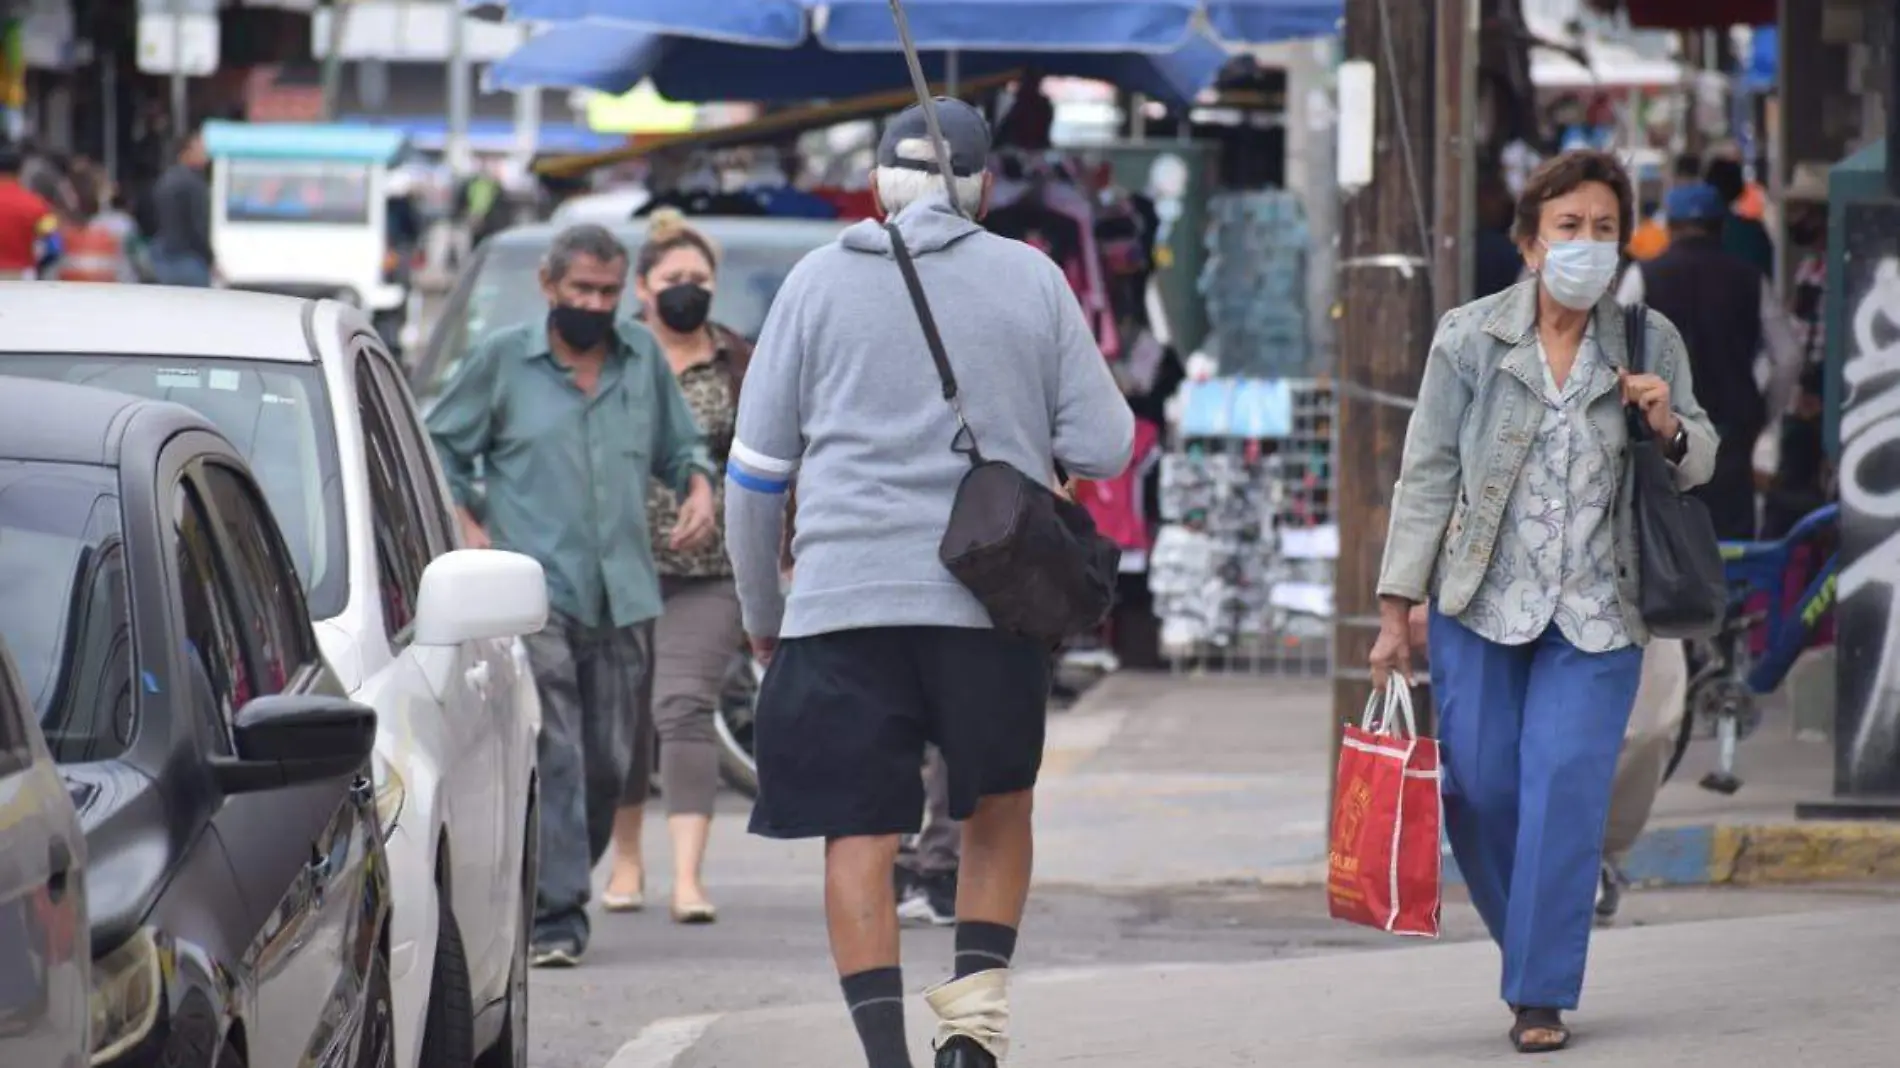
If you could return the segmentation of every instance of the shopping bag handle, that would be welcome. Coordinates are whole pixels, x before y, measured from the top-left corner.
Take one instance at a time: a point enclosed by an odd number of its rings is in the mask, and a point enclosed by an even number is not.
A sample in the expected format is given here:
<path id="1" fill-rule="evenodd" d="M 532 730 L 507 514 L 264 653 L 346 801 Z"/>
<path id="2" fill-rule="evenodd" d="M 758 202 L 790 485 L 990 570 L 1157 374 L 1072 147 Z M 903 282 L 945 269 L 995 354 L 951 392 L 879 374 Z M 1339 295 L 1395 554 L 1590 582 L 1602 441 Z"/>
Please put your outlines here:
<path id="1" fill-rule="evenodd" d="M 1410 686 L 1394 678 L 1388 682 L 1384 690 L 1375 690 L 1369 696 L 1362 719 L 1361 727 L 1368 732 L 1406 738 L 1416 737 L 1417 731 Z M 1393 730 L 1396 724 L 1401 730 Z M 1380 707 L 1381 698 L 1385 707 Z"/>

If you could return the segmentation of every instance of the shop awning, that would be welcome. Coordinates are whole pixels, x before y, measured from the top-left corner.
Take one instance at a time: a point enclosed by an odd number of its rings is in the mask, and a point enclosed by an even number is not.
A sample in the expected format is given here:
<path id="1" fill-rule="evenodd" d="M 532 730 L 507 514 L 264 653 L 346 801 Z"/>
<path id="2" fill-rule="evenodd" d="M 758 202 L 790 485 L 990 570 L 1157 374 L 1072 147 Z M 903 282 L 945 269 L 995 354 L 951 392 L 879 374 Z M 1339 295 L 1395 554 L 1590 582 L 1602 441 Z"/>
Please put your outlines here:
<path id="1" fill-rule="evenodd" d="M 898 111 L 916 99 L 912 89 L 897 89 L 825 104 L 785 109 L 749 122 L 679 133 L 636 137 L 624 146 L 609 151 L 541 159 L 534 164 L 535 172 L 553 177 L 574 177 L 602 167 L 667 150 L 707 150 L 756 143 L 848 122 L 880 117 Z M 1022 71 L 1009 71 L 967 80 L 959 85 L 959 93 L 976 94 L 999 88 L 1021 75 Z M 935 94 L 947 91 L 941 83 L 931 86 Z"/>
<path id="2" fill-rule="evenodd" d="M 1258 43 L 1335 34 L 1343 14 L 1343 0 L 906 0 L 905 9 L 916 45 L 923 50 L 1014 51 L 1173 52 L 1190 41 L 1203 17 L 1221 39 L 1234 43 Z M 489 0 L 476 4 L 463 4 L 491 12 L 501 5 L 512 19 L 549 22 L 607 21 L 630 29 L 761 47 L 795 48 L 813 36 L 835 51 L 888 50 L 898 46 L 888 0 L 508 0 L 505 5 Z"/>
<path id="3" fill-rule="evenodd" d="M 833 51 L 814 38 L 794 48 L 760 47 L 683 36 L 657 35 L 611 22 L 556 23 L 486 70 L 485 85 L 492 90 L 538 87 L 587 88 L 610 93 L 625 92 L 649 77 L 662 96 L 671 101 L 720 101 L 801 102 L 817 99 L 836 100 L 904 86 L 910 79 L 900 51 Z M 1180 48 L 1164 53 L 1061 51 L 957 51 L 956 72 L 960 80 L 1032 67 L 1046 74 L 1097 79 L 1170 103 L 1186 104 L 1212 84 L 1228 57 L 1222 47 L 1197 30 Z M 950 65 L 946 52 L 932 50 L 922 54 L 927 78 L 947 81 Z"/>

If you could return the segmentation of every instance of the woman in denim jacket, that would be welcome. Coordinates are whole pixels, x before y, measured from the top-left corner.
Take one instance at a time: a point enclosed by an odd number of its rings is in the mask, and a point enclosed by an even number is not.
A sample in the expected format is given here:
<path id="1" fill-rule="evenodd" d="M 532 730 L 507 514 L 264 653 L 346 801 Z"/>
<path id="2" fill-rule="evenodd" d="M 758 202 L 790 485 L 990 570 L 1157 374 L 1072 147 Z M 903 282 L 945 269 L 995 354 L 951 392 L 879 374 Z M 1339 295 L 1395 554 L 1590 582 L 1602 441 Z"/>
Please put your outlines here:
<path id="1" fill-rule="evenodd" d="M 1503 950 L 1502 995 L 1517 1017 L 1510 1038 L 1523 1053 L 1561 1049 L 1571 1037 L 1561 1015 L 1579 1003 L 1612 782 L 1648 639 L 1641 615 L 1624 405 L 1637 406 L 1685 489 L 1707 481 L 1716 455 L 1717 437 L 1693 393 L 1689 363 L 1678 330 L 1654 311 L 1646 316 L 1647 373 L 1631 373 L 1623 313 L 1608 294 L 1632 223 L 1633 199 L 1628 173 L 1609 153 L 1577 150 L 1548 160 L 1530 177 L 1519 200 L 1513 233 L 1534 275 L 1507 290 L 1449 312 L 1437 328 L 1404 448 L 1379 583 L 1382 627 L 1371 656 L 1375 685 L 1410 678 L 1408 612 L 1430 601 L 1431 682 L 1440 717 L 1446 826 L 1456 862 L 1490 934 Z"/>

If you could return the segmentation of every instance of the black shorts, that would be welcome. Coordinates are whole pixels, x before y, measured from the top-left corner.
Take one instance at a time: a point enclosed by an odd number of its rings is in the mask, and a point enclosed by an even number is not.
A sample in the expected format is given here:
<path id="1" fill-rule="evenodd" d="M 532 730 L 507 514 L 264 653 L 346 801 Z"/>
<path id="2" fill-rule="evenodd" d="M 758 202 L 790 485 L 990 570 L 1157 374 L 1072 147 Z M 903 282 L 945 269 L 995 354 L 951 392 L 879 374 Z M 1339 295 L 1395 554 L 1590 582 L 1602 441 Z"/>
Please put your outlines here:
<path id="1" fill-rule="evenodd" d="M 845 837 L 914 834 L 920 829 L 926 802 L 921 772 L 927 742 L 941 749 L 948 775 L 950 813 L 956 820 L 970 817 L 980 798 L 1033 788 L 1041 764 L 1051 677 L 1049 649 L 1035 642 L 986 629 L 935 627 L 890 627 L 850 630 L 785 640 L 775 653 L 759 693 L 754 739 L 760 790 L 750 823 L 752 833 L 775 838 Z"/>

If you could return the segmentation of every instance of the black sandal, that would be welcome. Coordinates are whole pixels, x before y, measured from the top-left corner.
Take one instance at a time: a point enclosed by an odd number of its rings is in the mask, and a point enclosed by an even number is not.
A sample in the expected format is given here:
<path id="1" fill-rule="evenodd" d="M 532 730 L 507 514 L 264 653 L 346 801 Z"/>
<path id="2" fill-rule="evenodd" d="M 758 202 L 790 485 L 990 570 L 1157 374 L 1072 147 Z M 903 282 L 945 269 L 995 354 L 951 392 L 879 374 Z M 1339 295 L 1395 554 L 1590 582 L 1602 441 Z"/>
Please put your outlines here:
<path id="1" fill-rule="evenodd" d="M 1510 1038 L 1518 1053 L 1525 1054 L 1553 1052 L 1566 1049 L 1572 1036 L 1558 1009 L 1531 1007 L 1514 1007 L 1516 1021 L 1510 1032 Z"/>

